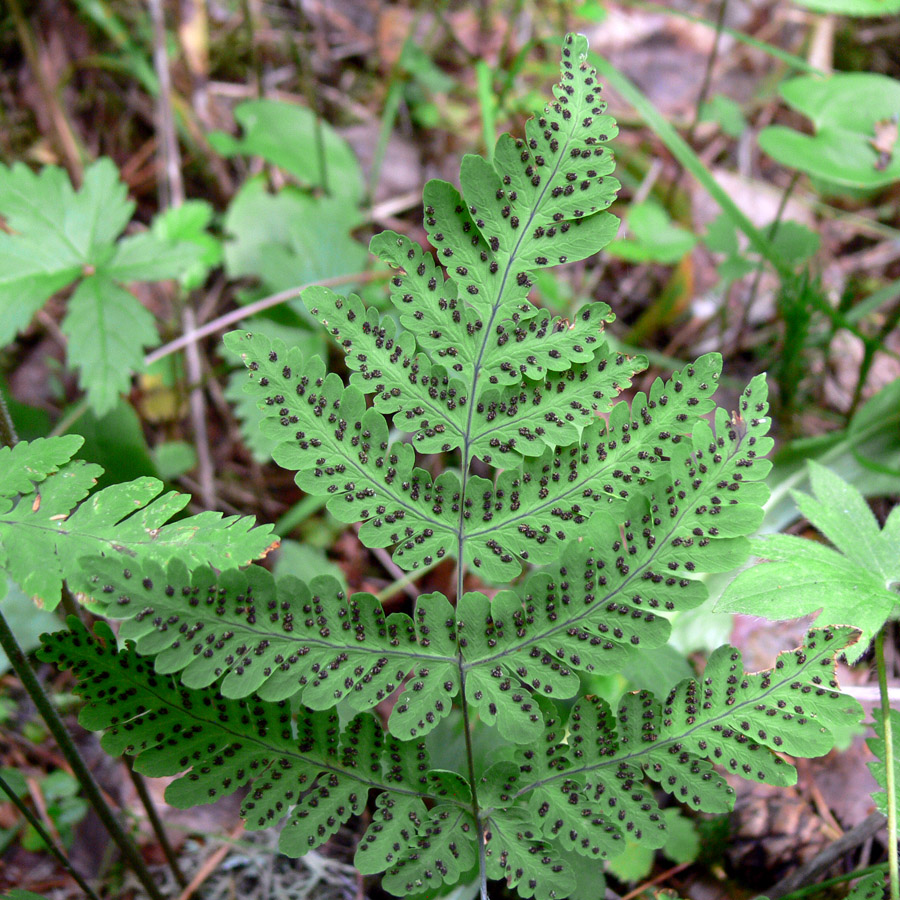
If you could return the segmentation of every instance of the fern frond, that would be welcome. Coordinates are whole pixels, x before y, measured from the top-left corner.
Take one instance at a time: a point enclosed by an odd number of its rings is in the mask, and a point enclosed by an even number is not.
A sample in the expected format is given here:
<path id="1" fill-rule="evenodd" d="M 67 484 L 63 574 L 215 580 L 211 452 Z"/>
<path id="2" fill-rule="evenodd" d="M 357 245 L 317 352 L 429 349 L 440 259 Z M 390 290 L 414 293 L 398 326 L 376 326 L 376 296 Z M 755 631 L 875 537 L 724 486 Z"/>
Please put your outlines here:
<path id="1" fill-rule="evenodd" d="M 206 564 L 222 567 L 244 565 L 265 554 L 274 545 L 270 526 L 255 527 L 252 517 L 226 517 L 211 511 L 170 522 L 188 503 L 190 496 L 171 492 L 160 495 L 164 485 L 156 478 L 144 477 L 128 483 L 116 484 L 88 496 L 103 470 L 98 466 L 71 459 L 84 440 L 76 435 L 19 443 L 11 450 L 0 450 L 0 466 L 5 462 L 0 480 L 0 562 L 25 592 L 40 599 L 45 607 L 53 610 L 60 601 L 62 580 L 81 581 L 79 558 L 103 554 L 134 559 L 180 559 L 187 566 Z"/>
<path id="2" fill-rule="evenodd" d="M 793 784 L 797 772 L 777 754 L 785 753 L 807 757 L 827 754 L 834 742 L 831 730 L 860 720 L 861 709 L 855 700 L 839 692 L 834 676 L 834 656 L 859 637 L 855 629 L 840 627 L 809 631 L 805 647 L 779 656 L 773 669 L 751 675 L 744 671 L 739 650 L 723 646 L 712 655 L 701 678 L 682 681 L 661 704 L 647 691 L 625 695 L 615 715 L 599 697 L 577 702 L 564 729 L 558 717 L 551 719 L 538 749 L 519 750 L 520 774 L 510 799 L 526 802 L 546 838 L 561 838 L 569 848 L 597 857 L 608 853 L 626 836 L 643 841 L 662 841 L 662 820 L 652 795 L 641 786 L 645 775 L 680 801 L 710 813 L 730 809 L 733 791 L 711 764 L 744 778 L 779 785 Z"/>
<path id="3" fill-rule="evenodd" d="M 455 281 L 447 280 L 432 256 L 406 237 L 391 231 L 374 236 L 370 244 L 370 252 L 399 271 L 391 280 L 391 300 L 399 312 L 401 325 L 416 337 L 417 343 L 456 377 L 471 382 L 477 364 L 489 368 L 497 384 L 515 384 L 523 377 L 538 379 L 553 371 L 563 371 L 573 363 L 585 363 L 593 357 L 602 328 L 615 319 L 605 303 L 592 303 L 581 309 L 572 322 L 540 311 L 528 316 L 520 313 L 496 322 L 493 333 L 485 333 L 483 320 L 459 297 Z"/>
<path id="4" fill-rule="evenodd" d="M 371 594 L 357 593 L 348 598 L 335 578 L 318 575 L 307 584 L 290 576 L 276 580 L 261 567 L 217 573 L 205 567 L 190 573 L 177 560 L 166 569 L 150 562 L 125 568 L 115 559 L 85 560 L 85 591 L 96 599 L 95 610 L 124 621 L 120 637 L 135 641 L 140 653 L 155 655 L 156 670 L 161 673 L 181 672 L 182 683 L 191 688 L 208 687 L 221 679 L 220 689 L 226 697 L 245 697 L 254 692 L 267 701 L 278 701 L 296 696 L 313 709 L 328 710 L 345 698 L 356 711 L 369 710 L 388 697 L 411 673 L 415 676 L 395 708 L 395 715 L 409 719 L 409 725 L 392 722 L 393 733 L 408 738 L 424 735 L 449 713 L 459 687 L 458 654 L 454 635 L 455 611 L 440 593 L 421 597 L 414 619 L 400 612 L 386 616 L 379 602 Z"/>
<path id="5" fill-rule="evenodd" d="M 328 509 L 341 523 L 364 522 L 359 535 L 367 546 L 388 546 L 402 540 L 415 542 L 426 565 L 443 558 L 456 547 L 456 515 L 452 507 L 459 502 L 461 491 L 459 478 L 448 471 L 434 481 L 427 471 L 416 467 L 413 447 L 401 442 L 389 443 L 389 429 L 383 414 L 366 407 L 364 395 L 354 386 L 345 387 L 337 375 L 327 374 L 321 359 L 306 360 L 301 352 L 259 334 L 233 333 L 226 335 L 226 345 L 246 361 L 251 374 L 250 388 L 264 398 L 262 402 L 278 416 L 266 420 L 264 430 L 278 435 L 281 441 L 272 453 L 278 464 L 297 471 L 296 482 L 308 494 L 329 496 Z"/>
<path id="6" fill-rule="evenodd" d="M 618 672 L 638 649 L 663 646 L 670 630 L 665 614 L 697 607 L 707 596 L 696 574 L 732 569 L 750 553 L 746 535 L 758 526 L 766 490 L 760 480 L 771 465 L 758 456 L 769 451 L 764 380 L 759 378 L 745 390 L 742 415 L 732 419 L 719 409 L 713 426 L 696 422 L 693 438 L 678 445 L 649 498 L 639 495 L 616 511 L 602 510 L 591 522 L 582 540 L 569 543 L 558 565 L 533 573 L 519 591 L 501 591 L 491 600 L 476 591 L 462 596 L 456 609 L 440 593 L 419 597 L 413 618 L 397 612 L 386 617 L 376 598 L 359 592 L 348 599 L 337 581 L 323 575 L 306 584 L 290 577 L 276 583 L 263 569 L 217 574 L 204 568 L 190 575 L 182 564 L 133 566 L 114 559 L 84 561 L 89 578 L 77 585 L 110 617 L 124 619 L 122 638 L 135 639 L 140 652 L 156 655 L 159 672 L 182 672 L 185 685 L 204 688 L 222 677 L 222 692 L 236 698 L 255 692 L 272 701 L 297 695 L 310 707 L 325 710 L 347 696 L 354 710 L 372 709 L 413 675 L 391 713 L 390 732 L 411 739 L 431 731 L 448 713 L 464 678 L 467 701 L 508 740 L 528 744 L 545 728 L 533 695 L 571 698 L 580 690 L 578 674 Z"/>
<path id="7" fill-rule="evenodd" d="M 779 657 L 773 669 L 753 675 L 744 672 L 739 651 L 727 646 L 714 653 L 702 677 L 681 682 L 661 704 L 647 691 L 624 696 L 615 715 L 604 701 L 590 697 L 576 703 L 566 722 L 545 702 L 546 727 L 533 746 L 517 750 L 517 760 L 494 763 L 478 782 L 479 819 L 472 814 L 470 786 L 457 774 L 431 770 L 423 742 L 399 741 L 385 734 L 371 715 L 357 714 L 342 729 L 337 713 L 299 707 L 295 734 L 289 702 L 225 698 L 214 688 L 189 688 L 158 672 L 130 646 L 118 647 L 110 629 L 100 623 L 94 637 L 74 618 L 68 631 L 44 636 L 40 658 L 73 670 L 86 703 L 79 719 L 86 728 L 103 732 L 102 744 L 108 752 L 134 754 L 138 770 L 152 776 L 179 776 L 167 789 L 167 801 L 181 808 L 208 802 L 245 786 L 250 787 L 241 812 L 252 829 L 283 823 L 281 850 L 297 856 L 325 841 L 349 816 L 362 810 L 370 789 L 380 792 L 375 813 L 357 852 L 357 867 L 364 872 L 387 871 L 383 885 L 396 894 L 409 895 L 454 882 L 475 863 L 483 830 L 488 877 L 504 878 L 524 896 L 550 900 L 567 896 L 576 885 L 570 854 L 596 859 L 621 852 L 626 837 L 654 847 L 664 844 L 666 824 L 645 778 L 697 809 L 714 813 L 729 809 L 734 793 L 711 763 L 743 777 L 778 784 L 792 783 L 796 773 L 777 753 L 808 755 L 827 753 L 834 741 L 829 730 L 859 719 L 858 703 L 837 691 L 833 657 L 859 634 L 849 627 L 810 631 L 805 647 Z"/>
<path id="8" fill-rule="evenodd" d="M 567 359 L 564 371 L 547 370 L 541 381 L 522 380 L 517 384 L 494 388 L 489 383 L 470 411 L 466 385 L 453 370 L 431 363 L 426 355 L 416 355 L 415 341 L 409 332 L 398 331 L 391 317 L 380 318 L 375 310 L 366 311 L 357 297 L 346 299 L 325 288 L 311 288 L 304 294 L 307 306 L 345 350 L 353 384 L 366 393 L 374 393 L 374 406 L 385 414 L 396 413 L 393 424 L 401 430 L 412 433 L 419 452 L 452 451 L 467 442 L 471 453 L 487 462 L 513 452 L 529 456 L 540 455 L 546 448 L 575 442 L 597 412 L 609 412 L 617 394 L 629 387 L 631 377 L 646 367 L 646 360 L 612 353 L 597 339 L 598 324 L 606 320 L 609 308 L 602 304 L 589 305 L 575 318 L 594 325 L 582 344 L 573 344 L 584 363 L 573 365 Z M 540 347 L 550 328 L 558 333 L 570 330 L 566 320 L 545 318 L 524 322 L 533 328 Z M 550 347 L 542 347 L 544 355 L 561 355 Z M 523 369 L 544 367 L 522 365 Z"/>
<path id="9" fill-rule="evenodd" d="M 336 713 L 300 709 L 296 736 L 293 729 L 291 707 L 287 702 L 267 702 L 253 696 L 239 700 L 225 698 L 213 688 L 193 689 L 178 685 L 171 677 L 155 673 L 151 665 L 130 647 L 117 647 L 115 636 L 102 622 L 96 626 L 96 637 L 74 618 L 69 619 L 70 631 L 44 635 L 39 657 L 74 672 L 78 680 L 76 691 L 86 702 L 78 719 L 86 729 L 104 732 L 100 743 L 109 754 L 133 754 L 137 771 L 156 777 L 180 775 L 166 790 L 166 801 L 180 809 L 211 802 L 248 785 L 250 789 L 240 810 L 250 829 L 268 828 L 285 819 L 280 840 L 281 851 L 298 856 L 320 845 L 354 814 L 362 813 L 370 788 L 404 800 L 426 798 L 453 804 L 455 799 L 440 777 L 430 779 L 425 745 L 398 742 L 386 737 L 372 715 L 358 715 L 342 728 Z"/>

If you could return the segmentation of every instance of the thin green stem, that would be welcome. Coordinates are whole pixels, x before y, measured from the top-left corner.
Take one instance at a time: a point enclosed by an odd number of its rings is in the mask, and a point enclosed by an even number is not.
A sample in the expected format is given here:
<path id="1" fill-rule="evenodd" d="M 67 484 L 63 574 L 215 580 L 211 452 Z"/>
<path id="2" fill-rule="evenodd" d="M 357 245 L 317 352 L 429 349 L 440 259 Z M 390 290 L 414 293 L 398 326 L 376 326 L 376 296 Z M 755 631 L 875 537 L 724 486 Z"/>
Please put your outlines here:
<path id="1" fill-rule="evenodd" d="M 92 900 L 99 900 L 98 896 L 85 880 L 70 863 L 65 853 L 44 828 L 41 822 L 15 792 L 5 779 L 0 775 L 0 788 L 28 822 L 44 843 L 46 847 L 69 875 L 73 878 L 86 895 Z"/>
<path id="2" fill-rule="evenodd" d="M 888 857 L 891 900 L 900 900 L 900 868 L 898 868 L 898 847 L 897 802 L 894 763 L 891 712 L 887 681 L 887 674 L 885 662 L 884 645 L 887 625 L 879 631 L 875 641 L 875 654 L 879 685 L 884 734 L 888 832 Z"/>
<path id="3" fill-rule="evenodd" d="M 169 840 L 163 823 L 160 817 L 153 799 L 149 792 L 145 780 L 142 775 L 134 770 L 132 758 L 123 755 L 123 759 L 131 780 L 140 799 L 155 835 L 172 872 L 178 883 L 185 889 L 188 884 L 188 880 L 180 866 L 177 856 Z"/>
<path id="4" fill-rule="evenodd" d="M 754 275 L 754 279 L 747 300 L 744 304 L 740 323 L 737 330 L 738 342 L 746 330 L 749 322 L 750 311 L 756 301 L 764 269 L 764 257 L 759 258 Z M 774 220 L 770 225 L 766 235 L 768 241 L 774 241 L 779 229 L 789 198 L 799 179 L 801 173 L 795 172 L 782 194 Z"/>
<path id="5" fill-rule="evenodd" d="M 627 77 L 604 57 L 591 53 L 588 58 L 609 86 L 618 92 L 632 106 L 677 160 L 702 186 L 738 229 L 744 233 L 755 250 L 767 259 L 781 277 L 791 277 L 793 269 L 761 231 L 757 229 L 724 188 L 718 184 L 710 172 L 694 151 L 671 124 Z"/>
<path id="6" fill-rule="evenodd" d="M 814 885 L 806 886 L 783 896 L 780 900 L 795 900 L 822 892 L 833 886 L 871 874 L 884 871 L 887 866 L 883 862 L 824 880 Z"/>
<path id="7" fill-rule="evenodd" d="M 375 595 L 380 602 L 390 598 L 416 581 L 425 574 L 437 566 L 442 561 L 438 560 L 430 565 L 420 567 L 419 569 L 409 572 L 402 577 L 389 584 Z"/>
<path id="8" fill-rule="evenodd" d="M 100 788 L 83 759 L 61 718 L 44 691 L 5 618 L 0 611 L 0 643 L 20 681 L 42 717 L 81 786 L 86 798 L 96 812 L 112 838 L 119 848 L 149 895 L 154 900 L 164 900 L 149 871 L 138 848 L 122 827 L 115 814 L 103 796 Z"/>
<path id="9" fill-rule="evenodd" d="M 4 446 L 13 447 L 18 441 L 17 433 L 2 392 L 0 392 L 0 443 Z"/>
<path id="10" fill-rule="evenodd" d="M 471 723 L 466 694 L 466 670 L 464 663 L 458 624 L 456 629 L 457 639 L 458 665 L 460 677 L 460 694 L 462 722 L 472 800 L 472 810 L 478 831 L 479 873 L 481 900 L 488 900 L 484 832 L 477 796 L 475 764 L 471 733 Z M 464 566 L 464 529 L 463 514 L 461 510 L 458 537 L 456 583 L 456 599 L 457 607 L 463 595 L 465 571 Z M 470 461 L 468 439 L 463 446 L 462 473 L 462 496 L 464 496 Z"/>

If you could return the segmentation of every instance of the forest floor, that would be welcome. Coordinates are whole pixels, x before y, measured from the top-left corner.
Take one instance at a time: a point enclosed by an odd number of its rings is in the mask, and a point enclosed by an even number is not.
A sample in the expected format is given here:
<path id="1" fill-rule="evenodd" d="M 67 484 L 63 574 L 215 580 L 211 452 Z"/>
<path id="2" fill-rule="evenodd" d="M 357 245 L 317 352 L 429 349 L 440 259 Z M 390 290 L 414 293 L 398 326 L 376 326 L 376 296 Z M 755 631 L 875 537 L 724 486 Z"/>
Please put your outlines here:
<path id="1" fill-rule="evenodd" d="M 612 211 L 625 218 L 634 204 L 654 200 L 671 240 L 686 247 L 672 259 L 632 220 L 627 235 L 640 247 L 630 256 L 600 254 L 537 283 L 536 300 L 559 312 L 587 299 L 606 301 L 618 316 L 611 335 L 650 356 L 652 367 L 640 390 L 669 365 L 714 350 L 724 355 L 726 404 L 754 373 L 769 371 L 776 394 L 776 431 L 786 479 L 806 452 L 796 440 L 840 432 L 879 390 L 900 377 L 900 339 L 892 306 L 900 289 L 859 323 L 881 341 L 875 352 L 828 311 L 848 311 L 900 277 L 900 185 L 878 192 L 831 195 L 767 157 L 756 142 L 760 129 L 777 122 L 809 129 L 776 90 L 791 66 L 733 33 L 798 56 L 817 69 L 859 69 L 900 77 L 900 25 L 896 18 L 851 20 L 816 14 L 787 1 L 731 0 L 667 4 L 489 0 L 475 4 L 328 0 L 165 3 L 184 197 L 212 204 L 215 232 L 234 241 L 223 262 L 193 294 L 199 326 L 249 302 L 318 278 L 365 273 L 367 238 L 389 227 L 424 243 L 420 193 L 429 177 L 456 181 L 461 156 L 485 150 L 485 135 L 519 130 L 555 77 L 557 40 L 569 29 L 585 32 L 595 50 L 630 78 L 694 147 L 703 165 L 756 227 L 768 229 L 775 220 L 798 222 L 819 237 L 808 267 L 813 293 L 802 301 L 739 243 L 730 258 L 751 261 L 728 283 L 720 244 L 691 238 L 715 232 L 721 211 L 702 183 L 682 170 L 657 132 L 611 87 L 604 94 L 621 130 L 613 145 L 623 189 Z M 149 5 L 121 0 L 12 0 L 0 14 L 0 159 L 64 166 L 77 184 L 89 159 L 114 159 L 142 221 L 150 222 L 167 191 L 153 75 L 155 44 Z M 703 851 L 695 862 L 672 864 L 660 857 L 650 874 L 634 882 L 610 881 L 611 892 L 632 897 L 645 882 L 695 900 L 753 897 L 809 863 L 809 883 L 879 861 L 886 839 L 872 818 L 870 755 L 861 735 L 847 735 L 845 750 L 799 764 L 799 783 L 788 791 L 740 782 L 735 814 L 702 823 Z M 196 504 L 279 522 L 285 548 L 268 561 L 287 568 L 336 566 L 352 589 L 385 591 L 402 576 L 385 552 L 369 551 L 302 495 L 262 448 L 249 446 L 216 333 L 201 342 L 206 451 L 172 483 L 195 496 Z M 3 355 L 3 371 L 13 400 L 34 433 L 79 429 L 112 477 L 152 474 L 155 447 L 194 440 L 198 421 L 169 375 L 150 367 L 136 378 L 127 405 L 134 420 L 92 420 L 80 405 L 76 376 L 65 367 L 62 296 L 51 301 Z M 296 219 L 282 256 L 263 256 L 252 235 L 270 229 L 262 214 L 234 202 L 254 176 L 276 191 L 292 180 L 288 169 L 256 156 L 224 151 L 210 133 L 241 134 L 234 109 L 260 97 L 311 108 L 348 143 L 362 168 L 365 187 L 361 216 L 333 247 L 323 223 Z M 182 813 L 164 806 L 161 782 L 149 784 L 190 876 L 205 900 L 382 897 L 351 865 L 358 828 L 347 828 L 323 850 L 296 862 L 274 855 L 272 835 L 242 832 L 234 801 Z M 66 830 L 74 866 L 96 877 L 114 856 L 92 813 L 70 828 L 58 818 L 65 799 L 47 795 L 45 775 L 66 765 L 38 726 L 13 674 L 1 676 L 0 765 L 27 773 L 31 797 L 53 828 Z M 769 667 L 776 653 L 800 641 L 806 622 L 780 624 L 711 615 L 682 629 L 681 648 L 695 662 L 724 638 L 743 649 L 750 669 Z M 22 887 L 59 900 L 78 895 L 52 858 L 23 844 L 15 809 L 0 803 L 0 889 Z M 79 739 L 113 801 L 130 812 L 168 896 L 185 896 L 170 874 L 119 764 L 104 757 L 91 735 Z M 179 337 L 169 284 L 140 286 L 140 300 L 157 315 L 166 341 Z M 386 605 L 403 610 L 417 592 L 443 589 L 453 569 L 440 565 L 416 584 L 392 591 Z M 878 692 L 864 663 L 839 675 L 870 708 Z M 786 496 L 768 523 L 805 533 Z M 888 491 L 873 507 L 882 521 L 893 504 Z M 143 896 L 128 876 L 114 896 Z M 890 643 L 891 681 L 898 684 L 900 658 Z M 46 672 L 61 695 L 68 690 L 67 678 Z"/>

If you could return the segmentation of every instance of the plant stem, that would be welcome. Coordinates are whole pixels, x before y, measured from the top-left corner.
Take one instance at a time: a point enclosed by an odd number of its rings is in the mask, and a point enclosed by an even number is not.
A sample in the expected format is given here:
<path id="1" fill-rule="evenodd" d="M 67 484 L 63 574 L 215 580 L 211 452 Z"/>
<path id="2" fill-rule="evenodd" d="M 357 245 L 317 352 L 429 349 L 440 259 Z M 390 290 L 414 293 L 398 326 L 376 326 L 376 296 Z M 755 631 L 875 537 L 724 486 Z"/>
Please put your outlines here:
<path id="1" fill-rule="evenodd" d="M 42 717 L 81 786 L 86 798 L 95 810 L 113 840 L 119 848 L 149 895 L 154 900 L 164 900 L 138 848 L 122 827 L 109 805 L 102 795 L 100 788 L 75 745 L 73 740 L 57 711 L 45 693 L 5 618 L 0 611 L 0 643 L 19 679 Z"/>
<path id="2" fill-rule="evenodd" d="M 364 283 L 377 280 L 385 280 L 391 275 L 390 271 L 373 272 L 369 271 L 331 277 L 310 282 L 277 293 L 231 311 L 204 324 L 146 355 L 143 362 L 146 367 L 199 340 L 272 307 L 297 298 L 309 287 L 314 286 L 333 287 L 348 284 Z"/>
<path id="3" fill-rule="evenodd" d="M 28 822 L 39 836 L 47 848 L 64 869 L 68 873 L 91 900 L 99 900 L 98 896 L 90 886 L 71 864 L 63 851 L 44 828 L 42 824 L 1 775 L 0 777 L 0 788 Z"/>
<path id="4" fill-rule="evenodd" d="M 0 443 L 4 446 L 13 447 L 18 441 L 16 430 L 7 406 L 6 401 L 0 391 Z"/>
<path id="5" fill-rule="evenodd" d="M 722 32 L 729 0 L 720 0 L 716 21 L 713 45 L 707 59 L 703 80 L 698 94 L 691 123 L 685 136 L 685 140 L 688 145 L 692 145 L 705 103 L 708 97 L 714 67 L 718 57 Z M 677 172 L 670 185 L 666 198 L 666 206 L 670 204 L 677 190 L 684 172 L 684 165 L 679 161 Z"/>
<path id="6" fill-rule="evenodd" d="M 188 881 L 182 870 L 158 812 L 154 801 L 148 790 L 145 780 L 142 775 L 134 770 L 132 759 L 124 754 L 122 758 L 131 780 L 137 792 L 158 842 L 174 876 L 181 887 L 187 887 Z"/>
<path id="7" fill-rule="evenodd" d="M 900 870 L 898 864 L 897 800 L 895 779 L 891 711 L 888 689 L 884 650 L 885 635 L 888 627 L 884 625 L 875 638 L 875 654 L 881 700 L 885 749 L 886 784 L 888 831 L 888 856 L 891 900 L 900 900 Z"/>
<path id="8" fill-rule="evenodd" d="M 478 831 L 479 871 L 481 900 L 488 900 L 484 835 L 477 797 L 474 754 L 471 736 L 471 726 L 466 694 L 465 672 L 460 641 L 459 628 L 457 623 L 457 641 L 459 664 L 461 710 L 469 778 L 472 796 L 472 809 Z M 462 527 L 459 528 L 456 587 L 456 602 L 458 607 L 463 592 L 465 570 L 463 562 L 464 542 Z M 469 464 L 468 451 L 468 440 L 463 453 L 464 464 L 462 468 L 464 487 Z"/>

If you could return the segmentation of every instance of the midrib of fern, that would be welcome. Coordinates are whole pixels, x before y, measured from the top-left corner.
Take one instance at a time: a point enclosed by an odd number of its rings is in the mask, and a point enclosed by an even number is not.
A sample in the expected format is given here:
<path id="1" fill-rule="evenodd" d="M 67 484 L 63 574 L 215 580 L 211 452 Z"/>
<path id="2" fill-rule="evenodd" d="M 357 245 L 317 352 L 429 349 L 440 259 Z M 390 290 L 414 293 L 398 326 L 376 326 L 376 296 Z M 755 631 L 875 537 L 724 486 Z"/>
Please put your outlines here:
<path id="1" fill-rule="evenodd" d="M 497 315 L 502 305 L 509 275 L 518 256 L 519 249 L 533 222 L 571 144 L 573 134 L 578 125 L 578 116 L 571 116 L 569 133 L 556 155 L 551 175 L 543 179 L 543 185 L 507 261 L 487 325 L 482 331 L 482 341 L 474 364 L 461 455 L 461 476 L 460 505 L 457 530 L 457 559 L 456 602 L 462 598 L 464 591 L 465 565 L 464 565 L 466 500 L 471 461 L 470 454 L 473 416 L 477 403 L 477 393 L 483 358 Z M 466 691 L 466 675 L 468 667 L 464 663 L 460 631 L 457 627 L 456 632 L 461 712 L 467 759 L 467 765 L 472 798 L 471 808 L 480 833 L 478 837 L 479 871 L 482 900 L 487 900 L 487 867 L 485 851 L 484 829 L 486 813 L 479 809 L 474 753 L 470 729 L 471 724 Z"/>
<path id="2" fill-rule="evenodd" d="M 589 774 L 636 760 L 684 740 L 696 732 L 733 717 L 742 709 L 758 704 L 766 697 L 782 689 L 789 683 L 797 680 L 797 673 L 789 670 L 783 679 L 776 682 L 773 678 L 769 687 L 763 692 L 729 707 L 725 711 L 689 726 L 675 735 L 652 741 L 640 749 L 624 753 L 618 753 L 603 760 L 583 766 L 564 769 L 551 776 L 534 781 L 523 787 L 511 796 L 510 803 L 541 787 L 571 778 L 579 774 Z M 834 648 L 824 646 L 813 658 L 815 662 L 834 657 Z M 702 684 L 702 675 L 696 681 Z M 666 703 L 658 701 L 663 708 Z M 836 689 L 825 688 L 831 692 Z"/>

